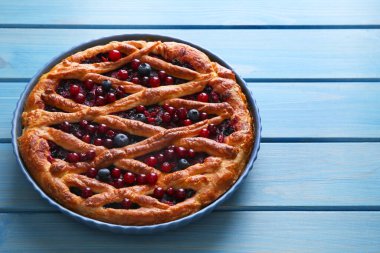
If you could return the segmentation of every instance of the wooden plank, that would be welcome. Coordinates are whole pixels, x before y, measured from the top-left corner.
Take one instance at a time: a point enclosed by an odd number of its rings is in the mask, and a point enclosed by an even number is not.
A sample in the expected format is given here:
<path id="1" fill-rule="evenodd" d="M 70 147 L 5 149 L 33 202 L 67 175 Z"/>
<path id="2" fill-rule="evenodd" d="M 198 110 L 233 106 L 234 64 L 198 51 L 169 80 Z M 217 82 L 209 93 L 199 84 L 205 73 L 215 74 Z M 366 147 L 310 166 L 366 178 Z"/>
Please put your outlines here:
<path id="1" fill-rule="evenodd" d="M 380 245 L 380 212 L 221 212 L 210 214 L 208 217 L 180 229 L 164 233 L 162 232 L 151 235 L 137 236 L 131 236 L 100 231 L 85 226 L 61 214 L 34 214 L 0 214 L 1 233 L 0 238 L 0 251 L 5 252 L 34 252 L 67 252 L 75 248 L 75 252 L 108 252 L 114 250 L 145 252 L 263 252 L 366 252 L 378 252 Z"/>
<path id="2" fill-rule="evenodd" d="M 0 78 L 29 78 L 33 75 L 53 57 L 74 46 L 86 41 L 110 35 L 136 33 L 151 33 L 169 35 L 193 42 L 210 50 L 231 64 L 242 77 L 247 78 L 379 78 L 380 74 L 378 70 L 380 65 L 380 30 L 243 30 L 159 30 L 130 30 L 94 29 L 88 30 L 76 29 L 72 30 L 52 29 L 1 29 L 0 34 L 1 38 L 0 43 Z"/>
<path id="3" fill-rule="evenodd" d="M 312 209 L 319 206 L 345 208 L 354 209 L 362 206 L 371 207 L 378 207 L 380 202 L 380 174 L 378 158 L 380 154 L 380 143 L 270 143 L 263 144 L 253 170 L 236 194 L 220 208 L 222 209 L 245 210 L 259 210 L 306 209 Z M 10 144 L 0 144 L 0 164 L 4 164 L 3 169 L 3 178 L 0 182 L 0 211 L 37 211 L 52 210 L 44 200 L 35 192 L 22 174 L 15 160 Z"/>
<path id="4" fill-rule="evenodd" d="M 257 100 L 262 118 L 263 128 L 263 136 L 267 138 L 298 137 L 380 137 L 380 117 L 378 110 L 380 106 L 378 98 L 380 91 L 380 83 L 254 83 L 247 83 Z M 10 131 L 14 108 L 19 96 L 26 84 L 22 83 L 0 83 L 1 90 L 0 97 L 0 138 L 10 138 Z"/>
<path id="5" fill-rule="evenodd" d="M 269 1 L 261 0 L 255 1 L 243 0 L 238 3 L 227 1 L 201 1 L 196 4 L 177 1 L 163 0 L 158 2 L 153 0 L 145 1 L 128 1 L 122 2 L 114 0 L 110 1 L 76 1 L 72 0 L 64 1 L 56 1 L 41 0 L 32 2 L 26 1 L 3 1 L 0 5 L 0 24 L 30 24 L 81 25 L 317 25 L 380 24 L 380 18 L 378 14 L 380 7 L 379 1 L 374 0 L 356 1 L 352 0 L 340 1 L 317 0 L 307 1 L 285 1 L 275 0 Z"/>

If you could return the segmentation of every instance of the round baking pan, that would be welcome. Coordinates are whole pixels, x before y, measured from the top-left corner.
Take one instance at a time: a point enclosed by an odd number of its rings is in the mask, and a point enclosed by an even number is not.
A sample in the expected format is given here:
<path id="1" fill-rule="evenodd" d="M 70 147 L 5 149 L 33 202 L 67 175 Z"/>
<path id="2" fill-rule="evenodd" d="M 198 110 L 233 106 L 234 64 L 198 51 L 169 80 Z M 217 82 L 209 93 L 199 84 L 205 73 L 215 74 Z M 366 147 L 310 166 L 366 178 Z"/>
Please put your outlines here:
<path id="1" fill-rule="evenodd" d="M 22 128 L 21 117 L 27 97 L 42 75 L 46 73 L 63 59 L 77 52 L 94 46 L 106 44 L 111 41 L 145 40 L 146 41 L 172 41 L 187 44 L 207 54 L 210 59 L 232 70 L 234 70 L 227 63 L 209 51 L 191 43 L 179 39 L 166 36 L 147 34 L 129 34 L 125 35 L 119 35 L 101 38 L 84 43 L 69 50 L 54 58 L 35 75 L 26 87 L 19 100 L 16 107 L 12 124 L 12 141 L 13 147 L 18 163 L 26 177 L 40 195 L 52 205 L 62 212 L 87 225 L 101 229 L 119 233 L 136 234 L 144 234 L 174 229 L 200 218 L 208 214 L 233 194 L 247 176 L 252 167 L 255 160 L 256 160 L 260 145 L 261 133 L 261 122 L 258 108 L 255 101 L 242 78 L 235 72 L 237 81 L 245 95 L 247 99 L 250 111 L 253 118 L 255 133 L 254 143 L 252 151 L 246 166 L 238 180 L 221 196 L 213 202 L 197 212 L 182 218 L 170 222 L 152 225 L 142 226 L 130 226 L 118 225 L 104 222 L 83 216 L 68 209 L 61 205 L 43 191 L 34 180 L 29 173 L 22 160 L 18 149 L 17 138 L 22 134 Z"/>

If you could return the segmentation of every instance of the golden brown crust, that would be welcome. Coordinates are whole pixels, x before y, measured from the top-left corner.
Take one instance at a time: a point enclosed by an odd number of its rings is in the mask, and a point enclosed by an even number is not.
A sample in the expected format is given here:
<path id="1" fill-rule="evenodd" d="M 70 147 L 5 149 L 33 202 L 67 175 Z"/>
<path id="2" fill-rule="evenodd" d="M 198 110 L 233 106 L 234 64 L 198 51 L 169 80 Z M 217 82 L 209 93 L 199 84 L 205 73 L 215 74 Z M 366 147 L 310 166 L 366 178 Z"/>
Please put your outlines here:
<path id="1" fill-rule="evenodd" d="M 210 60 L 204 53 L 187 45 L 174 42 L 123 41 L 95 47 L 77 53 L 65 59 L 41 77 L 27 99 L 22 119 L 24 128 L 22 135 L 18 140 L 21 155 L 30 173 L 44 191 L 64 206 L 83 215 L 106 222 L 127 225 L 146 225 L 167 222 L 194 213 L 218 198 L 236 181 L 245 167 L 253 145 L 254 132 L 252 118 L 248 110 L 245 96 L 236 82 L 233 72 Z M 171 187 L 191 188 L 197 192 L 194 196 L 172 206 L 162 203 L 150 196 L 156 186 L 140 185 L 118 189 L 110 185 L 82 175 L 90 167 L 100 167 L 112 165 L 127 169 L 135 173 L 156 172 L 159 178 L 156 185 L 166 188 Z M 189 126 L 168 129 L 118 117 L 110 114 L 134 108 L 138 105 L 147 105 L 156 103 L 167 103 L 171 105 L 197 109 L 217 116 Z M 104 106 L 94 107 L 78 104 L 57 94 L 55 90 L 60 80 L 71 78 L 83 80 L 90 78 L 98 82 L 107 79 L 112 80 L 113 86 L 121 86 L 132 95 Z M 128 133 L 148 137 L 145 140 L 122 148 L 108 149 L 104 147 L 85 143 L 72 135 L 50 127 L 65 121 L 78 122 L 83 119 L 103 123 Z M 189 81 L 183 84 L 150 88 L 101 75 L 126 64 L 135 58 L 140 58 L 155 68 L 164 70 L 171 75 Z M 209 154 L 204 163 L 193 165 L 184 170 L 168 173 L 163 173 L 133 158 L 164 148 L 170 145 L 179 145 Z M 73 152 L 84 152 L 90 148 L 96 151 L 95 161 L 70 164 L 58 159 L 50 163 L 47 158 L 50 154 L 48 139 Z M 225 118 L 235 121 L 235 132 L 226 138 L 223 144 L 209 139 L 197 137 L 200 130 L 211 123 L 220 124 Z M 205 103 L 178 98 L 202 91 L 208 85 L 225 98 L 223 103 Z M 81 61 L 96 55 L 116 48 L 126 56 L 115 62 L 105 62 L 81 65 Z M 121 201 L 124 197 L 139 205 L 138 209 L 123 209 L 103 208 L 105 204 Z M 96 194 L 86 199 L 72 194 L 68 188 L 72 186 L 79 187 L 90 187 Z M 193 69 L 178 66 L 170 63 L 174 58 L 191 65 Z M 66 112 L 49 112 L 44 110 L 45 105 L 52 105 Z M 164 60 L 147 55 L 150 53 L 160 55 Z"/>

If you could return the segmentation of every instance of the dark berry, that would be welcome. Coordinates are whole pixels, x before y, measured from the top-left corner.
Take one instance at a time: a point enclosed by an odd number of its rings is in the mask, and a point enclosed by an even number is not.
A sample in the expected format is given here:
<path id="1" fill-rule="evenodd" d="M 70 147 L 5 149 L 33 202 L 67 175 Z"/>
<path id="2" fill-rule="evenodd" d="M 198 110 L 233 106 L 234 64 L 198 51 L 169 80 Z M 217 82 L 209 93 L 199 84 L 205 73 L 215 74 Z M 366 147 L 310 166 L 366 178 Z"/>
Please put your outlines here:
<path id="1" fill-rule="evenodd" d="M 189 149 L 187 153 L 187 156 L 190 158 L 194 158 L 196 154 L 194 150 L 193 149 Z"/>
<path id="2" fill-rule="evenodd" d="M 183 120 L 182 124 L 185 126 L 188 126 L 192 124 L 192 121 L 190 119 L 187 119 Z"/>
<path id="3" fill-rule="evenodd" d="M 178 109 L 177 108 L 177 113 L 179 118 L 182 119 L 186 119 L 187 117 L 187 109 L 183 107 L 182 107 Z"/>
<path id="4" fill-rule="evenodd" d="M 146 179 L 149 185 L 153 185 L 157 182 L 158 178 L 158 175 L 155 173 L 153 172 L 148 174 Z"/>
<path id="5" fill-rule="evenodd" d="M 194 122 L 198 121 L 199 119 L 200 114 L 198 110 L 194 109 L 190 109 L 192 110 L 189 110 L 187 115 L 190 120 Z"/>
<path id="6" fill-rule="evenodd" d="M 158 77 L 161 78 L 159 79 L 163 81 L 167 76 L 166 72 L 162 70 L 158 72 Z"/>
<path id="7" fill-rule="evenodd" d="M 139 174 L 137 177 L 137 183 L 141 185 L 144 184 L 146 184 L 147 180 L 147 176 L 144 174 Z"/>
<path id="8" fill-rule="evenodd" d="M 87 130 L 90 134 L 94 134 L 96 131 L 96 127 L 94 125 L 90 124 L 88 125 L 87 126 Z"/>
<path id="9" fill-rule="evenodd" d="M 95 101 L 95 104 L 98 106 L 102 106 L 106 104 L 106 101 L 104 97 L 102 96 L 98 96 Z"/>
<path id="10" fill-rule="evenodd" d="M 127 135 L 123 134 L 117 134 L 114 138 L 114 143 L 116 147 L 123 147 L 129 144 L 129 139 Z"/>
<path id="11" fill-rule="evenodd" d="M 179 169 L 181 170 L 186 168 L 190 166 L 190 165 L 188 161 L 185 159 L 183 158 L 179 160 L 178 165 L 178 169 Z"/>
<path id="12" fill-rule="evenodd" d="M 210 132 L 207 128 L 203 128 L 203 130 L 202 128 L 199 134 L 200 137 L 208 138 L 210 134 Z"/>
<path id="13" fill-rule="evenodd" d="M 147 120 L 145 115 L 140 113 L 136 115 L 135 120 L 141 121 L 142 122 L 146 122 L 146 120 Z"/>
<path id="14" fill-rule="evenodd" d="M 102 88 L 104 91 L 108 91 L 110 90 L 112 86 L 112 82 L 109 80 L 103 80 L 102 83 Z"/>
<path id="15" fill-rule="evenodd" d="M 95 150 L 89 150 L 85 153 L 86 155 L 86 160 L 93 160 L 95 158 L 96 154 Z"/>
<path id="16" fill-rule="evenodd" d="M 104 94 L 104 90 L 103 90 L 102 86 L 97 86 L 95 90 L 95 94 L 96 96 L 100 96 Z"/>
<path id="17" fill-rule="evenodd" d="M 65 132 L 70 132 L 71 130 L 71 124 L 68 122 L 66 121 L 64 122 L 60 125 L 60 129 Z"/>
<path id="18" fill-rule="evenodd" d="M 113 130 L 107 130 L 106 135 L 108 138 L 114 138 L 116 134 Z"/>
<path id="19" fill-rule="evenodd" d="M 112 103 L 116 101 L 116 97 L 115 93 L 107 93 L 106 97 L 105 98 L 107 102 L 108 103 Z"/>
<path id="20" fill-rule="evenodd" d="M 88 135 L 84 135 L 82 138 L 82 142 L 83 141 L 87 143 L 90 143 L 91 142 L 91 138 L 90 135 L 86 134 Z"/>
<path id="21" fill-rule="evenodd" d="M 165 78 L 164 83 L 166 85 L 173 85 L 174 84 L 174 80 L 173 77 L 168 76 L 168 77 Z"/>
<path id="22" fill-rule="evenodd" d="M 186 191 L 182 188 L 178 189 L 175 191 L 175 198 L 179 200 L 184 200 L 186 197 Z"/>
<path id="23" fill-rule="evenodd" d="M 208 94 L 203 92 L 204 93 L 200 93 L 197 97 L 197 100 L 201 102 L 208 102 L 209 98 Z"/>
<path id="24" fill-rule="evenodd" d="M 131 79 L 132 83 L 136 84 L 140 84 L 140 79 L 138 77 L 134 77 Z"/>
<path id="25" fill-rule="evenodd" d="M 156 157 L 152 156 L 149 157 L 145 159 L 145 163 L 149 166 L 154 167 L 157 165 L 157 161 Z"/>
<path id="26" fill-rule="evenodd" d="M 120 59 L 122 55 L 121 54 L 118 50 L 111 50 L 108 54 L 108 58 L 112 61 L 116 61 Z"/>
<path id="27" fill-rule="evenodd" d="M 160 85 L 160 80 L 157 76 L 153 76 L 149 78 L 149 83 L 150 87 L 159 87 Z"/>
<path id="28" fill-rule="evenodd" d="M 202 111 L 199 117 L 202 119 L 200 120 L 204 120 L 208 118 L 208 117 L 207 113 L 203 112 Z"/>
<path id="29" fill-rule="evenodd" d="M 127 70 L 124 70 L 122 69 L 118 71 L 117 74 L 117 78 L 121 80 L 127 80 L 129 76 L 129 74 Z"/>
<path id="30" fill-rule="evenodd" d="M 66 159 L 69 163 L 74 163 L 79 162 L 80 158 L 78 154 L 76 153 L 68 153 Z"/>
<path id="31" fill-rule="evenodd" d="M 123 88 L 122 86 L 118 86 L 116 89 L 116 94 L 118 98 L 122 98 L 125 97 L 125 93 Z"/>
<path id="32" fill-rule="evenodd" d="M 103 124 L 100 124 L 98 127 L 97 132 L 98 134 L 103 135 L 107 132 L 108 128 L 107 125 Z"/>
<path id="33" fill-rule="evenodd" d="M 84 81 L 84 84 L 83 84 L 86 89 L 89 90 L 93 89 L 94 85 L 95 84 L 93 80 L 89 79 L 88 79 Z"/>
<path id="34" fill-rule="evenodd" d="M 114 168 L 111 173 L 112 177 L 115 178 L 119 178 L 121 175 L 121 170 L 118 168 Z"/>
<path id="35" fill-rule="evenodd" d="M 86 98 L 84 94 L 83 93 L 79 93 L 74 97 L 74 101 L 80 104 L 83 104 L 84 103 Z"/>
<path id="36" fill-rule="evenodd" d="M 174 149 L 176 153 L 176 154 L 179 158 L 183 158 L 187 156 L 187 150 L 183 147 L 175 147 L 175 149 Z"/>
<path id="37" fill-rule="evenodd" d="M 103 145 L 103 140 L 101 138 L 97 138 L 95 139 L 94 140 L 94 145 L 99 146 Z"/>
<path id="38" fill-rule="evenodd" d="M 142 76 L 149 76 L 151 71 L 151 66 L 147 63 L 141 63 L 138 68 L 138 73 Z"/>
<path id="39" fill-rule="evenodd" d="M 71 96 L 74 97 L 80 92 L 80 87 L 78 85 L 72 84 L 71 86 L 70 84 L 69 91 Z"/>
<path id="40" fill-rule="evenodd" d="M 112 148 L 113 146 L 113 140 L 108 138 L 103 140 L 103 145 L 108 148 Z"/>
<path id="41" fill-rule="evenodd" d="M 174 107 L 170 106 L 168 106 L 165 110 L 171 115 L 169 116 L 173 116 L 176 111 L 176 109 Z"/>
<path id="42" fill-rule="evenodd" d="M 153 195 L 155 198 L 160 199 L 164 196 L 165 192 L 163 188 L 160 187 L 156 187 L 154 190 Z"/>
<path id="43" fill-rule="evenodd" d="M 157 160 L 157 163 L 160 164 L 164 162 L 165 158 L 165 156 L 161 153 L 157 154 L 155 156 Z"/>
<path id="44" fill-rule="evenodd" d="M 171 167 L 172 168 L 170 163 L 166 162 L 164 162 L 161 166 L 161 171 L 162 171 L 167 173 L 171 171 Z"/>
<path id="45" fill-rule="evenodd" d="M 91 178 L 95 178 L 98 172 L 97 171 L 95 168 L 92 168 L 88 169 L 88 170 L 86 174 L 87 176 Z"/>
<path id="46" fill-rule="evenodd" d="M 141 79 L 143 80 L 141 82 L 144 86 L 148 86 L 149 82 L 149 77 L 145 76 Z"/>
<path id="47" fill-rule="evenodd" d="M 80 123 L 79 122 L 81 128 L 86 129 L 87 125 L 88 125 L 88 121 L 86 120 L 81 120 Z"/>
<path id="48" fill-rule="evenodd" d="M 123 178 L 124 178 L 125 183 L 130 184 L 131 184 L 135 183 L 136 179 L 135 175 L 133 173 L 129 172 L 125 173 Z"/>
<path id="49" fill-rule="evenodd" d="M 172 196 L 174 196 L 175 192 L 175 189 L 171 187 L 166 190 L 167 195 Z"/>
<path id="50" fill-rule="evenodd" d="M 173 149 L 169 149 L 164 151 L 164 155 L 166 159 L 167 160 L 171 160 L 175 158 L 175 153 Z"/>
<path id="51" fill-rule="evenodd" d="M 97 175 L 99 179 L 100 180 L 104 182 L 105 182 L 109 181 L 111 177 L 110 176 L 110 170 L 107 168 L 103 168 L 98 171 L 98 175 Z"/>
<path id="52" fill-rule="evenodd" d="M 124 182 L 123 179 L 119 178 L 118 178 L 114 180 L 113 184 L 115 188 L 122 188 L 124 186 Z"/>
<path id="53" fill-rule="evenodd" d="M 81 197 L 86 198 L 91 197 L 93 194 L 92 190 L 90 189 L 92 188 L 86 187 L 82 190 L 81 195 Z"/>
<path id="54" fill-rule="evenodd" d="M 142 113 L 146 110 L 144 106 L 143 105 L 139 105 L 136 107 L 136 111 L 140 113 Z"/>
<path id="55" fill-rule="evenodd" d="M 124 198 L 122 202 L 121 203 L 121 204 L 124 209 L 128 209 L 131 208 L 132 204 L 132 203 L 128 198 Z"/>
<path id="56" fill-rule="evenodd" d="M 211 135 L 212 134 L 216 134 L 217 130 L 217 128 L 215 124 L 209 124 L 207 128 Z"/>
<path id="57" fill-rule="evenodd" d="M 152 117 L 148 117 L 147 120 L 148 123 L 150 124 L 154 124 L 156 121 L 156 119 Z"/>
<path id="58" fill-rule="evenodd" d="M 166 112 L 161 116 L 163 122 L 165 123 L 169 123 L 171 121 L 171 117 L 170 113 Z"/>
<path id="59" fill-rule="evenodd" d="M 135 71 L 137 71 L 141 63 L 139 59 L 133 59 L 131 62 L 131 68 Z"/>

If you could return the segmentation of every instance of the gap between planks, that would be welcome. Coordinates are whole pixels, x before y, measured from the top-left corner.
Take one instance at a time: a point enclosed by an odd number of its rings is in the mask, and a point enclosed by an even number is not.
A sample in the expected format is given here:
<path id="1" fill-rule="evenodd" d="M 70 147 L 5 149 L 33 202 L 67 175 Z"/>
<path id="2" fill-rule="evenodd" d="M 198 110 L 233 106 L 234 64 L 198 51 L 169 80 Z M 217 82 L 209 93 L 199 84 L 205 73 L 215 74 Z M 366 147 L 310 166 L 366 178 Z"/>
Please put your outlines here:
<path id="1" fill-rule="evenodd" d="M 366 24 L 362 25 L 358 24 L 332 25 L 117 25 L 113 24 L 107 25 L 96 25 L 90 24 L 86 25 L 74 24 L 18 24 L 0 24 L 0 28 L 23 29 L 182 29 L 186 30 L 199 29 L 219 29 L 238 29 L 240 30 L 245 29 L 268 30 L 295 30 L 299 29 L 306 30 L 329 29 L 335 29 L 339 30 L 344 29 L 380 29 L 380 24 Z"/>

